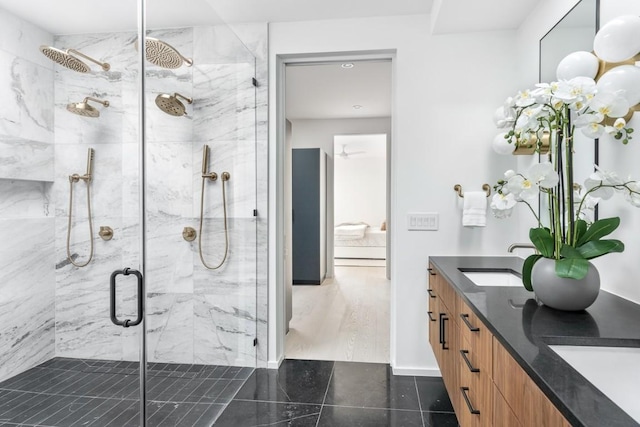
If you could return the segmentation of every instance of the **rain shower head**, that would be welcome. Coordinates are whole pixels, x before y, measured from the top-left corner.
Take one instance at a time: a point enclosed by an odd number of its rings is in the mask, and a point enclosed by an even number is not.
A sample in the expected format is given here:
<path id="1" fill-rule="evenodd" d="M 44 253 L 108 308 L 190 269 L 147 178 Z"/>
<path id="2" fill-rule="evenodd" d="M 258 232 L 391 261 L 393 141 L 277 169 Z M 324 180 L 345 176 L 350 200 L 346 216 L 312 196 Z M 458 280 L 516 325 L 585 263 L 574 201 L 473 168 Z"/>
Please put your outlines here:
<path id="1" fill-rule="evenodd" d="M 177 98 L 179 97 L 183 99 L 190 104 L 193 102 L 193 99 L 184 96 L 178 93 L 174 93 L 173 95 L 167 94 L 161 94 L 157 96 L 155 102 L 158 107 L 164 112 L 170 115 L 175 116 L 183 116 L 187 114 L 185 105 Z"/>
<path id="2" fill-rule="evenodd" d="M 78 72 L 85 73 L 89 72 L 91 70 L 88 65 L 77 57 L 78 56 L 95 63 L 101 66 L 104 71 L 110 71 L 110 65 L 96 60 L 76 50 L 72 49 L 63 50 L 50 46 L 42 45 L 40 47 L 40 51 L 51 60 L 65 67 Z"/>
<path id="3" fill-rule="evenodd" d="M 185 62 L 187 66 L 193 65 L 193 60 L 182 56 L 179 51 L 170 45 L 158 39 L 147 37 L 146 40 L 146 47 L 145 51 L 147 60 L 152 63 L 163 68 L 174 69 L 178 68 L 184 64 Z"/>
<path id="4" fill-rule="evenodd" d="M 70 112 L 82 116 L 96 118 L 100 116 L 100 111 L 94 107 L 88 104 L 88 101 L 92 101 L 97 102 L 101 104 L 105 107 L 109 107 L 109 102 L 100 100 L 92 97 L 86 97 L 82 102 L 78 103 L 69 103 L 66 108 Z"/>

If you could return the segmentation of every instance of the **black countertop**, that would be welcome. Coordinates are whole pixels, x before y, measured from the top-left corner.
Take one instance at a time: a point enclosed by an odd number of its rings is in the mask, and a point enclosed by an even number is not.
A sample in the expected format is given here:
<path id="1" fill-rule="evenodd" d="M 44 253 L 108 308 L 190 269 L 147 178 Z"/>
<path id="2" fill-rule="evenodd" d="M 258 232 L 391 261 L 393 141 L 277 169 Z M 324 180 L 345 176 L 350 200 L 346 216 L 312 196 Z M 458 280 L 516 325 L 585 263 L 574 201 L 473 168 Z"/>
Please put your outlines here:
<path id="1" fill-rule="evenodd" d="M 488 268 L 511 269 L 520 273 L 523 260 L 517 257 L 480 257 L 436 256 L 429 259 L 440 274 L 448 280 L 476 314 L 483 320 L 494 335 L 573 426 L 636 426 L 640 425 L 584 378 L 547 346 L 551 344 L 640 347 L 640 305 L 603 291 L 592 306 L 582 312 L 564 312 L 538 305 L 533 294 L 522 287 L 499 287 L 477 286 L 458 269 L 484 269 Z M 638 404 L 640 404 L 640 384 L 638 384 Z"/>

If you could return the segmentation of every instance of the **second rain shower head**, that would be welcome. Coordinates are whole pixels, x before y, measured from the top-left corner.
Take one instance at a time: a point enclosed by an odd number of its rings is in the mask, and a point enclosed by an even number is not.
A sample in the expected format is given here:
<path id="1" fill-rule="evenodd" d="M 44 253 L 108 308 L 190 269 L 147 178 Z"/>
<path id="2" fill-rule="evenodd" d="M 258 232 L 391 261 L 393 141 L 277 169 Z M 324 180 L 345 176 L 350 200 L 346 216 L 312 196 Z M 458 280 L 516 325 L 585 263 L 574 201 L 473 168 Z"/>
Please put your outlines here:
<path id="1" fill-rule="evenodd" d="M 193 103 L 193 99 L 184 96 L 178 93 L 174 93 L 173 95 L 167 94 L 161 94 L 156 97 L 155 102 L 158 107 L 164 112 L 170 115 L 175 116 L 182 116 L 187 115 L 186 109 L 185 105 L 177 98 L 179 97 L 185 100 L 189 104 Z"/>
<path id="2" fill-rule="evenodd" d="M 101 66 L 104 71 L 110 71 L 110 65 L 99 61 L 84 54 L 74 49 L 63 50 L 50 46 L 42 45 L 40 47 L 40 51 L 51 60 L 65 67 L 78 72 L 85 73 L 89 72 L 91 70 L 89 66 L 77 57 L 81 57 Z"/>
<path id="3" fill-rule="evenodd" d="M 100 116 L 100 111 L 94 107 L 88 104 L 88 101 L 93 101 L 101 104 L 105 107 L 108 107 L 110 105 L 108 101 L 99 100 L 99 99 L 91 97 L 86 97 L 82 102 L 78 103 L 69 103 L 66 108 L 70 112 L 82 116 L 96 118 Z"/>
<path id="4" fill-rule="evenodd" d="M 146 43 L 145 54 L 148 61 L 160 67 L 171 69 L 176 69 L 183 65 L 183 63 L 190 67 L 193 63 L 193 59 L 185 57 L 176 49 L 167 43 L 158 39 L 146 37 Z"/>

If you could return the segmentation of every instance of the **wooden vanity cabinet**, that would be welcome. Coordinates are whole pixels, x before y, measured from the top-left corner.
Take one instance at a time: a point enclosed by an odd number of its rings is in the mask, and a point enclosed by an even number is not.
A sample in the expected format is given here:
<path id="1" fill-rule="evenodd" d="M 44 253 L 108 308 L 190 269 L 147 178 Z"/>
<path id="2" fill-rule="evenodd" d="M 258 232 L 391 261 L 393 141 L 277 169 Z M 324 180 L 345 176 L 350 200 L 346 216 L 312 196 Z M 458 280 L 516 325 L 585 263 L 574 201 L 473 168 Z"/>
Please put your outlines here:
<path id="1" fill-rule="evenodd" d="M 433 266 L 429 264 L 429 339 L 459 423 L 463 427 L 493 426 L 518 427 L 560 427 L 571 426 L 567 421 L 493 335 L 455 290 Z"/>

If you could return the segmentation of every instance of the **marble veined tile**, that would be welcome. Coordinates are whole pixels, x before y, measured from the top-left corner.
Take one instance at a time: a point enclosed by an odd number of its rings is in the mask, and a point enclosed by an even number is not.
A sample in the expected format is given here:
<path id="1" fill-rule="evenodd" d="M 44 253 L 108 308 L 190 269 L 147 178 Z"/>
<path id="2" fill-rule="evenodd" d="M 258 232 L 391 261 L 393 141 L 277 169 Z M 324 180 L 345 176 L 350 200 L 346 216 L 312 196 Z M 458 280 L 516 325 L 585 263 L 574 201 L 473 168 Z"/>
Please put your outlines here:
<path id="1" fill-rule="evenodd" d="M 53 68 L 53 63 L 40 52 L 39 47 L 42 45 L 53 45 L 53 35 L 29 22 L 22 19 L 3 9 L 0 9 L 0 49 L 8 52 L 14 55 L 20 56 L 39 65 L 49 68 Z"/>
<path id="2" fill-rule="evenodd" d="M 53 71 L 7 52 L 0 51 L 0 97 L 3 101 L 0 105 L 0 134 L 44 142 L 52 142 L 54 126 L 53 119 Z"/>
<path id="3" fill-rule="evenodd" d="M 188 217 L 193 216 L 193 200 L 195 196 L 192 178 L 192 171 L 195 167 L 192 163 L 192 151 L 191 144 L 148 144 L 147 149 L 147 185 L 146 189 L 147 199 L 147 211 L 155 213 Z"/>
<path id="4" fill-rule="evenodd" d="M 122 328 L 111 323 L 109 311 L 109 290 L 78 290 L 71 293 L 56 294 L 56 355 L 60 357 L 91 358 L 117 360 L 121 359 L 122 349 L 120 338 Z"/>
<path id="5" fill-rule="evenodd" d="M 230 27 L 226 25 L 217 25 L 215 26 L 199 26 L 194 28 L 194 57 L 198 59 L 198 64 L 226 64 L 253 63 L 254 57 Z"/>
<path id="6" fill-rule="evenodd" d="M 194 104 L 194 140 L 208 142 L 206 141 L 225 140 L 229 141 L 240 140 L 255 140 L 255 113 L 255 89 L 252 83 L 254 75 L 254 67 L 246 64 L 225 64 L 221 65 L 194 65 L 193 76 L 194 93 L 198 94 L 198 103 Z"/>
<path id="7" fill-rule="evenodd" d="M 253 218 L 253 211 L 256 207 L 256 159 L 255 144 L 249 141 L 231 142 L 216 141 L 208 144 L 210 149 L 208 171 L 218 173 L 217 181 L 205 180 L 205 196 L 204 211 L 207 218 L 221 218 L 223 214 L 222 181 L 220 177 L 224 171 L 229 172 L 231 178 L 224 183 L 227 203 L 227 217 L 242 218 Z M 193 205 L 194 212 L 199 216 L 202 183 L 201 170 L 203 144 L 194 142 L 193 163 L 193 186 L 194 190 Z"/>
<path id="8" fill-rule="evenodd" d="M 54 148 L 53 144 L 27 140 L 21 138 L 11 137 L 0 135 L 0 179 L 18 179 L 34 181 L 53 181 L 54 169 Z"/>
<path id="9" fill-rule="evenodd" d="M 181 294 L 177 293 L 165 294 L 149 293 L 147 303 L 147 323 L 149 360 L 159 362 L 186 363 L 193 363 L 194 329 L 193 323 L 194 313 L 194 303 L 192 294 Z"/>
<path id="10" fill-rule="evenodd" d="M 0 272 L 0 346 L 3 350 L 0 354 L 0 381 L 41 363 L 54 356 L 54 306 L 55 286 L 53 248 L 54 236 L 52 226 L 53 219 L 0 219 L 0 241 L 4 242 L 0 247 L 0 258 L 4 264 Z"/>
<path id="11" fill-rule="evenodd" d="M 248 298 L 255 298 L 256 276 L 256 223 L 254 219 L 229 219 L 228 223 L 229 235 L 229 249 L 225 263 L 218 270 L 208 270 L 202 265 L 198 256 L 194 257 L 194 294 L 225 295 L 230 294 L 244 296 Z M 204 224 L 202 238 L 203 257 L 210 266 L 217 266 L 224 256 L 225 240 L 223 221 L 219 219 L 207 219 Z"/>
<path id="12" fill-rule="evenodd" d="M 10 180 L 0 179 L 0 218 L 12 219 L 53 217 L 54 213 L 54 207 L 51 203 L 51 192 L 52 187 L 51 183 L 35 181 Z"/>
<path id="13" fill-rule="evenodd" d="M 213 364 L 237 366 L 255 366 L 256 360 L 256 350 L 253 344 L 256 333 L 255 300 L 240 298 L 235 295 L 196 295 L 194 305 L 194 334 L 197 338 L 194 342 L 194 363 Z"/>
<path id="14" fill-rule="evenodd" d="M 188 242 L 183 239 L 182 234 L 183 227 L 188 225 L 198 229 L 194 222 L 183 220 L 179 217 L 149 214 L 147 218 L 147 262 L 146 266 L 147 276 L 147 291 L 154 293 L 193 293 L 194 249 L 196 242 Z"/>
<path id="15" fill-rule="evenodd" d="M 97 145 L 77 144 L 62 144 L 56 146 L 55 156 L 56 162 L 55 171 L 56 175 L 53 194 L 57 216 L 67 216 L 69 207 L 70 187 L 69 176 L 75 174 L 84 175 L 87 169 L 88 147 L 94 148 L 93 171 L 93 177 L 90 186 L 92 210 L 93 215 L 104 216 L 122 216 L 122 187 L 123 183 L 122 172 L 122 144 L 101 144 Z M 74 197 L 73 216 L 79 218 L 87 218 L 87 183 L 82 180 L 73 184 Z"/>

